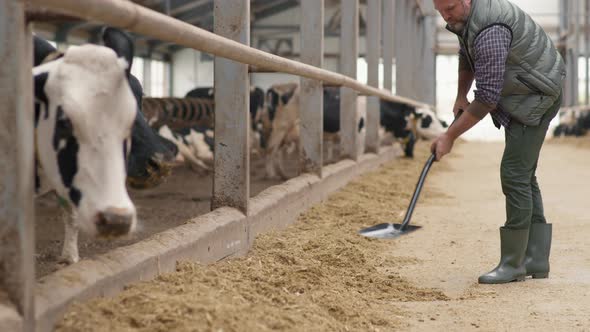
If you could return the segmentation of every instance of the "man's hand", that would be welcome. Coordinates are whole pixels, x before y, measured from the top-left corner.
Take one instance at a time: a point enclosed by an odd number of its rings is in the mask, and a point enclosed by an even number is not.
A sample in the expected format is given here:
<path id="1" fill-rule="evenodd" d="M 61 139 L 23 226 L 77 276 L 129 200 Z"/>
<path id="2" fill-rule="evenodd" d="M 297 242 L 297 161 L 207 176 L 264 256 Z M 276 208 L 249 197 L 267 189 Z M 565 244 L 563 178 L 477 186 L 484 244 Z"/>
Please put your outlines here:
<path id="1" fill-rule="evenodd" d="M 444 155 L 448 154 L 451 150 L 453 146 L 454 142 L 454 140 L 449 136 L 446 133 L 441 135 L 435 139 L 431 146 L 431 152 L 436 154 L 436 161 L 440 161 Z"/>
<path id="2" fill-rule="evenodd" d="M 466 97 L 458 97 L 455 102 L 453 109 L 454 117 L 457 117 L 458 115 L 459 110 L 461 110 L 465 111 L 470 104 Z"/>

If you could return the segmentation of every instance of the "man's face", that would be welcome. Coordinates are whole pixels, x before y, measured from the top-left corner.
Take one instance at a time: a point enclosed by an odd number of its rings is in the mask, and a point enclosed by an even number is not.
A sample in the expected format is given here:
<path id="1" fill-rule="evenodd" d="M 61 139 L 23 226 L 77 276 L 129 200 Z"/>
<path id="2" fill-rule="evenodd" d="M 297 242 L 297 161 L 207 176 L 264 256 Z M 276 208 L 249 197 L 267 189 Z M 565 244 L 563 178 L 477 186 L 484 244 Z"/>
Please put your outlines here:
<path id="1" fill-rule="evenodd" d="M 435 9 L 440 13 L 443 18 L 447 23 L 451 29 L 458 32 L 463 29 L 467 21 L 470 12 L 471 0 L 434 0 Z"/>

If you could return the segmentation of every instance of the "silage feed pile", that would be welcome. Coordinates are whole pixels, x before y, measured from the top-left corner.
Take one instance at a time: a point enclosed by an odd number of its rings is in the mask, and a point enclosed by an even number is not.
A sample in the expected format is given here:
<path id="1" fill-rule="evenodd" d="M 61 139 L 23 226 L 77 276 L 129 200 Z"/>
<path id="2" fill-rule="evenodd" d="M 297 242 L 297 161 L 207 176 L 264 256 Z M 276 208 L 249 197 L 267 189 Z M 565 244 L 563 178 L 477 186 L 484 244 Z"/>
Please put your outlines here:
<path id="1" fill-rule="evenodd" d="M 427 155 L 427 143 L 419 144 L 414 160 L 399 159 L 352 182 L 324 202 L 304 213 L 295 224 L 284 230 L 260 235 L 247 256 L 228 260 L 205 266 L 194 263 L 182 262 L 177 265 L 176 272 L 162 275 L 154 280 L 133 285 L 115 297 L 99 299 L 71 306 L 56 331 L 285 331 L 305 331 L 392 330 L 402 322 L 404 313 L 395 307 L 395 302 L 447 300 L 444 294 L 436 290 L 422 288 L 400 277 L 396 272 L 398 266 L 415 262 L 413 258 L 392 258 L 391 252 L 404 250 L 395 240 L 378 240 L 361 237 L 356 232 L 361 228 L 383 222 L 399 222 L 402 218 Z M 437 194 L 429 191 L 426 185 L 421 202 Z"/>

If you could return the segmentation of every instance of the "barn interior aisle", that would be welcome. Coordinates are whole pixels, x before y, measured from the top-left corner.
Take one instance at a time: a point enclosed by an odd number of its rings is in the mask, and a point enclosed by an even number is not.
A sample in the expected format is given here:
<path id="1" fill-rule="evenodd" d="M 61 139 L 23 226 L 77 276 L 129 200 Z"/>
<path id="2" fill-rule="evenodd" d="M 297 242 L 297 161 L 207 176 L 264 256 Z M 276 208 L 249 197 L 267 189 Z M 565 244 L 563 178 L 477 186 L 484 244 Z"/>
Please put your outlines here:
<path id="1" fill-rule="evenodd" d="M 154 280 L 133 285 L 117 296 L 74 305 L 58 326 L 58 331 L 170 330 L 179 331 L 221 330 L 226 331 L 249 330 L 326 330 L 440 330 L 448 327 L 457 330 L 480 328 L 484 330 L 518 329 L 580 329 L 590 324 L 589 269 L 590 248 L 585 243 L 585 234 L 590 231 L 584 202 L 590 190 L 579 182 L 590 175 L 585 165 L 590 161 L 590 154 L 571 140 L 555 140 L 546 142 L 539 169 L 547 216 L 554 225 L 554 241 L 551 258 L 551 279 L 532 280 L 495 287 L 477 284 L 477 276 L 498 260 L 498 228 L 503 222 L 503 201 L 497 172 L 502 151 L 502 143 L 461 142 L 443 162 L 434 165 L 412 222 L 424 226 L 421 230 L 392 241 L 361 238 L 355 232 L 362 227 L 402 218 L 422 164 L 428 155 L 426 142 L 418 145 L 416 160 L 399 159 L 354 181 L 300 217 L 299 221 L 284 231 L 264 234 L 257 239 L 253 249 L 247 256 L 227 260 L 204 267 L 190 263 L 178 263 L 177 272 L 162 275 Z"/>
<path id="2" fill-rule="evenodd" d="M 553 226 L 553 241 L 550 260 L 551 270 L 549 279 L 531 279 L 498 287 L 477 284 L 477 276 L 487 271 L 496 264 L 500 255 L 498 226 L 503 225 L 505 216 L 503 199 L 498 172 L 504 143 L 470 142 L 457 146 L 448 159 L 436 167 L 428 183 L 429 190 L 445 194 L 431 195 L 415 210 L 415 220 L 423 226 L 422 230 L 399 241 L 399 249 L 393 251 L 395 256 L 406 258 L 409 252 L 415 264 L 402 264 L 397 271 L 402 278 L 412 280 L 418 285 L 439 290 L 448 297 L 448 301 L 401 302 L 395 303 L 406 316 L 402 330 L 476 330 L 492 331 L 509 330 L 586 330 L 590 324 L 590 278 L 590 248 L 585 244 L 590 227 L 588 214 L 585 209 L 590 190 L 583 180 L 590 176 L 590 171 L 586 166 L 590 159 L 588 140 L 554 139 L 545 142 L 539 163 L 537 176 L 542 190 L 546 217 Z"/>

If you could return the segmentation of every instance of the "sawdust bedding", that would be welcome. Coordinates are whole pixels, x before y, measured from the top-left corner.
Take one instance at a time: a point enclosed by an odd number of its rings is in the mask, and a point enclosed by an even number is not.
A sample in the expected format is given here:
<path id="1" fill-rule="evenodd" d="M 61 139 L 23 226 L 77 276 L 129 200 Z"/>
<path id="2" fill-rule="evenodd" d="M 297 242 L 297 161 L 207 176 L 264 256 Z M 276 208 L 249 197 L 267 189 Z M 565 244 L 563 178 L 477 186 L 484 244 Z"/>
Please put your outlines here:
<path id="1" fill-rule="evenodd" d="M 396 272 L 398 266 L 417 262 L 411 257 L 394 259 L 389 253 L 402 248 L 395 242 L 362 238 L 356 233 L 360 228 L 383 222 L 401 219 L 409 201 L 420 171 L 428 155 L 427 142 L 417 145 L 415 160 L 401 159 L 391 162 L 378 170 L 363 176 L 300 216 L 299 221 L 285 230 L 260 235 L 247 256 L 228 260 L 205 266 L 187 262 L 178 263 L 176 272 L 162 275 L 153 280 L 132 285 L 114 298 L 104 298 L 73 305 L 58 325 L 57 331 L 305 331 L 391 330 L 401 325 L 404 313 L 394 304 L 401 301 L 432 301 L 449 299 L 439 290 L 422 288 L 400 277 Z M 423 202 L 438 194 L 425 189 L 421 198 Z"/>

